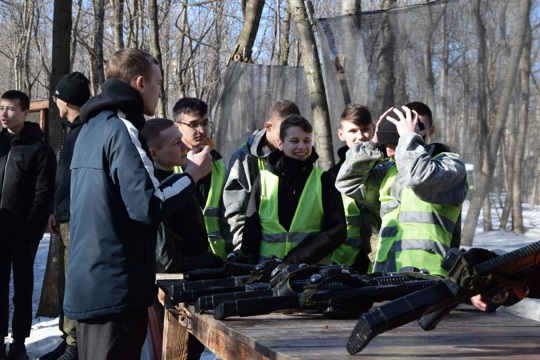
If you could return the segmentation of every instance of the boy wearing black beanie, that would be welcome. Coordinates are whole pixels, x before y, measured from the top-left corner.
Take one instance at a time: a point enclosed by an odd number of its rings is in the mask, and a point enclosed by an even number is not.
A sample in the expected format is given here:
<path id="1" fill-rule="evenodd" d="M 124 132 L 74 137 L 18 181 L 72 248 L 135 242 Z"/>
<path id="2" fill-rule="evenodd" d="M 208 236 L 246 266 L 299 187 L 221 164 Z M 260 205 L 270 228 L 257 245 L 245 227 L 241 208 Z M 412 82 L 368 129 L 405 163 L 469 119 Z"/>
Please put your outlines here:
<path id="1" fill-rule="evenodd" d="M 468 190 L 465 166 L 458 154 L 452 153 L 446 145 L 438 144 L 426 144 L 434 129 L 430 109 L 424 104 L 416 102 L 400 108 L 390 108 L 379 119 L 375 136 L 372 141 L 358 144 L 347 152 L 346 159 L 337 176 L 336 186 L 341 192 L 365 205 L 379 209 L 382 221 L 373 271 L 396 272 L 405 267 L 414 267 L 427 270 L 432 274 L 446 276 L 446 272 L 441 265 L 448 249 L 458 245 L 455 233 L 459 233 L 461 225 L 460 219 L 461 207 Z M 392 161 L 378 163 L 384 156 L 379 145 L 383 145 Z"/>
<path id="2" fill-rule="evenodd" d="M 52 234 L 56 236 L 56 239 L 51 239 L 51 245 L 58 247 L 50 251 L 56 250 L 58 260 L 52 264 L 48 264 L 47 269 L 51 266 L 58 267 L 57 271 L 59 275 L 59 302 L 63 304 L 63 298 L 70 240 L 69 233 L 70 205 L 70 166 L 75 142 L 80 131 L 82 123 L 79 118 L 80 108 L 87 102 L 90 97 L 89 81 L 84 74 L 76 71 L 67 74 L 60 80 L 55 89 L 53 99 L 58 108 L 60 117 L 69 120 L 62 124 L 62 143 L 60 149 L 56 178 L 56 183 L 54 199 L 54 207 L 50 215 L 48 224 Z M 41 357 L 40 360 L 69 360 L 78 359 L 77 340 L 75 326 L 75 321 L 65 317 L 60 306 L 59 328 L 62 333 L 62 342 L 52 351 Z M 64 141 L 64 136 L 67 131 L 68 133 Z"/>

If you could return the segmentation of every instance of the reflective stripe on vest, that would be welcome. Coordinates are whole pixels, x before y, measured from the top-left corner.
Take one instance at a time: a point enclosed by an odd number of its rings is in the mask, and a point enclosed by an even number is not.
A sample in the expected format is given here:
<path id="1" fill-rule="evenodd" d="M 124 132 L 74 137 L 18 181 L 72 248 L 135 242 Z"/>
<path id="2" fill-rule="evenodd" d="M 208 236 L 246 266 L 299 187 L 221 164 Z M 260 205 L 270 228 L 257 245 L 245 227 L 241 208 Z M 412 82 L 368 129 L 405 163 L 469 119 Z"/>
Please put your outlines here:
<path id="1" fill-rule="evenodd" d="M 261 171 L 260 175 L 261 187 L 261 199 L 259 209 L 259 215 L 261 223 L 262 233 L 262 239 L 260 253 L 261 258 L 274 255 L 282 260 L 288 252 L 295 247 L 310 234 L 321 231 L 324 213 L 322 203 L 322 196 L 321 175 L 323 171 L 314 166 L 307 180 L 299 200 L 289 231 L 286 230 L 279 222 L 278 210 L 279 208 L 278 199 L 279 177 L 266 170 Z"/>
<path id="2" fill-rule="evenodd" d="M 344 264 L 349 266 L 353 264 L 358 254 L 362 248 L 362 241 L 360 238 L 360 209 L 354 200 L 342 194 L 342 199 L 345 211 L 347 226 L 347 237 L 344 243 L 341 244 L 332 254 L 331 260 L 335 263 L 340 264 Z"/>
<path id="3" fill-rule="evenodd" d="M 212 251 L 215 255 L 219 256 L 224 260 L 226 260 L 227 256 L 225 240 L 223 237 L 221 229 L 221 219 L 220 206 L 225 182 L 226 172 L 224 162 L 220 159 L 212 163 L 212 168 L 210 186 L 206 201 L 205 206 L 202 210 L 203 211 L 205 226 L 207 232 L 209 244 Z M 183 173 L 181 166 L 176 166 L 173 170 L 177 173 Z"/>
<path id="4" fill-rule="evenodd" d="M 395 163 L 385 176 L 381 185 L 380 192 L 382 225 L 380 233 L 380 242 L 374 271 L 397 271 L 406 266 L 412 266 L 422 269 L 426 269 L 432 274 L 447 276 L 446 271 L 441 268 L 441 263 L 450 245 L 454 229 L 461 210 L 461 206 L 449 206 L 430 203 L 425 202 L 418 198 L 410 188 L 404 186 L 399 195 L 399 200 L 394 198 L 397 194 L 392 192 L 398 174 Z"/>
<path id="5" fill-rule="evenodd" d="M 221 229 L 221 216 L 220 209 L 222 196 L 226 178 L 226 172 L 224 162 L 220 159 L 213 163 L 211 175 L 211 184 L 203 212 L 206 228 L 208 235 L 209 244 L 213 253 L 221 257 L 224 262 L 227 258 L 226 246 Z"/>

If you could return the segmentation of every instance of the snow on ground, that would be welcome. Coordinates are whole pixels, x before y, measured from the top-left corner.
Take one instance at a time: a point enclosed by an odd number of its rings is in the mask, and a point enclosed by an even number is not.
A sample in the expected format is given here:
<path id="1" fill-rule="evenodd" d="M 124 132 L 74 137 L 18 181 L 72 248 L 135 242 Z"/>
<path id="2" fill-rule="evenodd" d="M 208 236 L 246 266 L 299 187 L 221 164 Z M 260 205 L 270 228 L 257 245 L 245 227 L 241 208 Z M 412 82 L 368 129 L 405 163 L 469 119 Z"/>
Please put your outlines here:
<path id="1" fill-rule="evenodd" d="M 482 232 L 483 223 L 479 220 L 472 246 L 507 252 L 534 242 L 540 240 L 540 205 L 531 210 L 530 205 L 524 204 L 523 209 L 524 223 L 526 230 L 526 235 L 520 235 L 507 231 Z M 60 332 L 58 328 L 58 318 L 35 318 L 33 322 L 31 334 L 26 343 L 30 359 L 36 359 L 55 348 L 60 341 Z M 44 272 L 46 265 L 49 242 L 49 236 L 47 233 L 40 244 L 35 263 L 35 285 L 33 299 L 35 314 L 39 303 Z M 520 316 L 531 318 L 540 321 L 540 301 L 529 299 L 505 310 Z M 492 215 L 494 228 L 498 228 L 498 218 L 499 211 L 493 211 Z M 200 359 L 205 360 L 211 360 L 216 357 L 207 350 Z M 467 202 L 464 206 L 464 219 L 468 206 Z M 5 342 L 10 342 L 11 338 L 7 338 Z"/>

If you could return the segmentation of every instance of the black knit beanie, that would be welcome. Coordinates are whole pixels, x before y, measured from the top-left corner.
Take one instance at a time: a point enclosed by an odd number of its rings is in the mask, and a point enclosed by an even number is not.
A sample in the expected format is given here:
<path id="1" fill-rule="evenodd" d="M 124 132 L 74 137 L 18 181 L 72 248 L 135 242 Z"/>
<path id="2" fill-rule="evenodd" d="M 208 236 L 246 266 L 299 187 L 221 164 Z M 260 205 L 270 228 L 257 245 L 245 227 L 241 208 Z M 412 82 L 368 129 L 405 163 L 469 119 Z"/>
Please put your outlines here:
<path id="1" fill-rule="evenodd" d="M 70 104 L 80 107 L 86 103 L 90 97 L 89 80 L 81 73 L 76 71 L 65 75 L 63 77 L 59 82 L 55 90 L 54 96 Z"/>
<path id="2" fill-rule="evenodd" d="M 380 122 L 378 126 L 377 133 L 378 144 L 383 145 L 397 145 L 400 137 L 395 124 L 394 124 L 385 118 Z"/>

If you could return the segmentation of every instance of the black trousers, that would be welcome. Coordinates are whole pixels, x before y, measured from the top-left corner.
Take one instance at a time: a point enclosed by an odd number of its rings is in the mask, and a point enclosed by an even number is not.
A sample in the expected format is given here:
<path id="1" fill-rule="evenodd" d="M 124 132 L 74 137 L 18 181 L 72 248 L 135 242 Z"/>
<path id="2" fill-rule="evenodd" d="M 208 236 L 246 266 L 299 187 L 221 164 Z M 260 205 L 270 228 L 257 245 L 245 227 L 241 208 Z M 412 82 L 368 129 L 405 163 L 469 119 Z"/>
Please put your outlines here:
<path id="1" fill-rule="evenodd" d="M 32 299 L 34 279 L 34 274 L 33 267 L 39 243 L 39 240 L 29 241 L 26 238 L 5 240 L 0 238 L 0 336 L 2 339 L 8 335 L 9 311 L 9 287 L 11 272 L 13 269 L 13 301 L 12 338 L 22 341 L 30 335 L 32 320 Z"/>
<path id="2" fill-rule="evenodd" d="M 139 360 L 141 355 L 141 350 L 145 340 L 147 330 L 148 316 L 146 308 L 138 310 L 131 310 L 115 314 L 89 319 L 78 321 L 76 326 L 79 360 Z"/>

